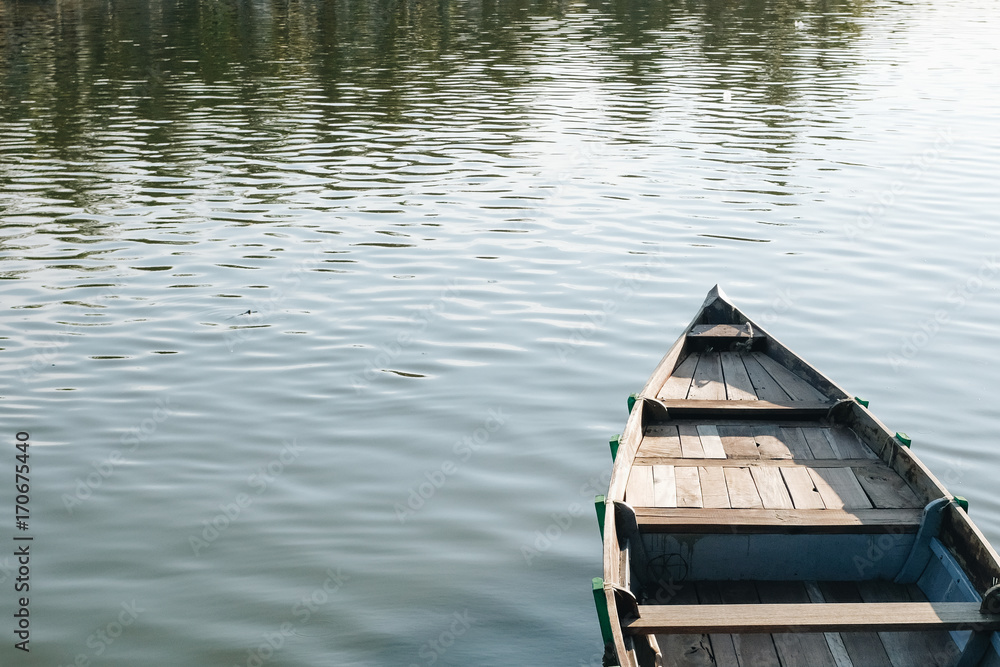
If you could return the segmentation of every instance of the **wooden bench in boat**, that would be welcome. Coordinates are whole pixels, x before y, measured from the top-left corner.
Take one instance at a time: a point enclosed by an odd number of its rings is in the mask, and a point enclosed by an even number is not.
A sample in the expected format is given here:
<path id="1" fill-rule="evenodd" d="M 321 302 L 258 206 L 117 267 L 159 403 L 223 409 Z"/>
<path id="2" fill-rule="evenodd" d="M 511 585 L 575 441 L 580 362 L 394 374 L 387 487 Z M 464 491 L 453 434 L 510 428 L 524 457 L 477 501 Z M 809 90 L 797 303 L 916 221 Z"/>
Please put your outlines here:
<path id="1" fill-rule="evenodd" d="M 719 418 L 732 419 L 747 418 L 758 419 L 815 420 L 827 416 L 831 410 L 837 408 L 838 403 L 825 400 L 812 401 L 796 400 L 743 400 L 737 401 L 721 399 L 711 400 L 668 399 L 660 398 L 656 402 L 665 409 L 672 419 L 708 419 Z"/>
<path id="2" fill-rule="evenodd" d="M 748 534 L 756 533 L 785 534 L 809 533 L 814 534 L 915 533 L 920 528 L 922 509 L 861 509 L 847 510 L 825 509 L 811 510 L 787 509 L 710 509 L 639 507 L 634 509 L 639 530 L 648 533 L 707 533 Z"/>
<path id="3" fill-rule="evenodd" d="M 876 603 L 786 604 L 708 604 L 686 605 L 638 605 L 638 617 L 623 621 L 622 625 L 624 633 L 636 635 L 653 634 L 731 633 L 786 633 L 875 631 L 952 630 L 990 631 L 1000 629 L 1000 614 L 984 614 L 980 612 L 980 604 L 973 602 L 903 602 Z"/>

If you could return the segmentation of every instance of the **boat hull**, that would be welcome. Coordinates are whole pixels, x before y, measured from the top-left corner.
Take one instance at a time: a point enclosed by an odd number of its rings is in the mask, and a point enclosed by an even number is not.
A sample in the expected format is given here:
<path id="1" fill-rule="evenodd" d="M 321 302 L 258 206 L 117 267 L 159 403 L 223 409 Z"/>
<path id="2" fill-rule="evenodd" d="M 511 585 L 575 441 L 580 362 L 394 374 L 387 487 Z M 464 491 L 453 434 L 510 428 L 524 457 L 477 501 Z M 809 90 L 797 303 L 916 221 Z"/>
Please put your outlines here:
<path id="1" fill-rule="evenodd" d="M 863 405 L 744 315 L 716 287 L 634 400 L 616 451 L 608 493 L 597 505 L 603 521 L 604 577 L 595 593 L 608 654 L 622 666 L 758 664 L 791 665 L 923 665 L 1000 666 L 998 581 L 1000 572 L 997 555 L 967 515 L 967 504 L 951 495 L 909 448 L 906 438 L 889 430 Z"/>

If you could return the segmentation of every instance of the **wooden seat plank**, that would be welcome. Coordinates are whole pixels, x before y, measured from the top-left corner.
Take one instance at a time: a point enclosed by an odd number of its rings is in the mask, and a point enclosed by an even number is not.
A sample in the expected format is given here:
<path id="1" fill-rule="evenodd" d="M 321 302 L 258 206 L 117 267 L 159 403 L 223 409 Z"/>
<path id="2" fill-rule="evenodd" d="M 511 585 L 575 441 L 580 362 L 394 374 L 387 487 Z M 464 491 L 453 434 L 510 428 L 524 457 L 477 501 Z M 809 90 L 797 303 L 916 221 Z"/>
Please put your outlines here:
<path id="1" fill-rule="evenodd" d="M 834 450 L 826 433 L 826 429 L 815 427 L 802 427 L 801 430 L 806 441 L 814 458 L 819 459 L 833 459 L 842 458 Z"/>
<path id="2" fill-rule="evenodd" d="M 688 508 L 699 508 L 703 507 L 701 484 L 698 467 L 674 467 L 676 486 L 676 501 L 677 507 Z"/>
<path id="3" fill-rule="evenodd" d="M 725 475 L 730 503 L 733 508 L 763 508 L 762 502 L 749 468 L 741 467 L 727 467 L 723 469 Z"/>
<path id="4" fill-rule="evenodd" d="M 690 400 L 726 400 L 726 390 L 720 356 L 718 352 L 706 352 L 701 354 L 687 397 Z"/>
<path id="5" fill-rule="evenodd" d="M 639 618 L 623 621 L 622 628 L 626 634 L 715 633 L 840 632 L 871 630 L 890 633 L 937 630 L 963 630 L 975 625 L 985 630 L 1000 630 L 1000 614 L 980 614 L 978 602 L 879 602 L 806 604 L 737 604 L 724 602 L 723 604 L 675 605 L 639 605 Z M 918 661 L 906 664 L 925 664 Z"/>
<path id="6" fill-rule="evenodd" d="M 705 508 L 727 509 L 731 507 L 723 467 L 699 467 L 699 476 L 701 484 L 702 502 Z"/>
<path id="7" fill-rule="evenodd" d="M 681 447 L 682 457 L 687 458 L 706 458 L 701 441 L 701 437 L 698 431 L 698 426 L 691 424 L 683 424 L 678 426 Z"/>
<path id="8" fill-rule="evenodd" d="M 727 458 L 725 450 L 716 426 L 703 424 L 696 427 L 700 438 L 705 458 L 723 459 Z"/>
<path id="9" fill-rule="evenodd" d="M 692 326 L 687 335 L 690 337 L 708 337 L 731 338 L 752 338 L 752 330 L 749 324 L 700 324 Z"/>
<path id="10" fill-rule="evenodd" d="M 781 472 L 778 468 L 757 466 L 750 469 L 762 503 L 765 509 L 793 509 L 793 503 L 782 477 Z"/>
<path id="11" fill-rule="evenodd" d="M 744 355 L 743 360 L 745 368 L 750 378 L 756 394 L 760 400 L 771 401 L 782 401 L 791 400 L 789 396 L 762 366 L 756 358 L 750 355 Z"/>
<path id="12" fill-rule="evenodd" d="M 729 351 L 722 351 L 720 355 L 728 400 L 757 400 L 757 395 L 742 360 L 742 355 Z"/>
<path id="13" fill-rule="evenodd" d="M 725 453 L 729 459 L 759 459 L 760 455 L 750 427 L 746 426 L 718 426 L 717 428 Z"/>
<path id="14" fill-rule="evenodd" d="M 763 352 L 751 352 L 753 357 L 770 375 L 793 400 L 802 400 L 817 401 L 824 400 L 827 398 L 808 382 L 795 374 L 783 365 Z"/>
<path id="15" fill-rule="evenodd" d="M 824 509 L 826 506 L 807 468 L 780 468 L 780 469 L 794 507 L 798 509 Z"/>
<path id="16" fill-rule="evenodd" d="M 817 490 L 822 497 L 827 509 L 866 509 L 871 508 L 872 504 L 851 468 L 810 468 L 809 473 L 812 478 Z"/>
<path id="17" fill-rule="evenodd" d="M 637 456 L 653 456 L 678 457 L 682 455 L 677 426 L 673 425 L 650 425 L 645 428 L 644 436 L 637 451 Z"/>
<path id="18" fill-rule="evenodd" d="M 626 486 L 625 501 L 634 506 L 655 506 L 655 500 L 653 486 L 652 466 L 632 466 Z"/>
<path id="19" fill-rule="evenodd" d="M 836 468 L 851 467 L 856 469 L 887 470 L 887 465 L 880 460 L 864 459 L 837 459 L 796 461 L 792 459 L 722 459 L 645 456 L 636 456 L 635 465 L 678 465 L 712 467 L 753 467 L 757 466 L 787 468 Z"/>
<path id="20" fill-rule="evenodd" d="M 692 508 L 674 509 L 635 505 L 636 519 L 642 531 L 649 533 L 678 533 L 785 534 L 842 534 L 917 533 L 923 511 L 917 508 L 888 510 L 876 509 L 841 510 L 837 509 L 765 509 L 761 507 L 748 509 L 732 508 Z"/>
<path id="21" fill-rule="evenodd" d="M 657 507 L 672 508 L 677 506 L 676 491 L 675 466 L 656 465 L 651 467 L 653 487 L 653 504 Z"/>
<path id="22" fill-rule="evenodd" d="M 889 468 L 877 469 L 879 468 L 854 468 L 853 470 L 858 480 L 875 507 L 896 509 L 896 508 L 919 507 L 923 504 L 916 494 L 896 472 Z"/>
<path id="23" fill-rule="evenodd" d="M 815 458 L 803 435 L 801 429 L 796 427 L 781 427 L 779 430 L 779 437 L 791 453 L 793 459 L 811 459 Z"/>
<path id="24" fill-rule="evenodd" d="M 753 433 L 761 459 L 790 459 L 794 458 L 793 454 L 785 442 L 783 441 L 778 427 L 770 425 L 753 426 Z"/>
<path id="25" fill-rule="evenodd" d="M 789 399 L 767 400 L 698 400 L 661 398 L 657 400 L 673 419 L 729 420 L 743 418 L 785 420 L 818 420 L 826 417 L 834 403 L 827 401 L 793 401 Z"/>
<path id="26" fill-rule="evenodd" d="M 670 399 L 686 399 L 697 367 L 700 355 L 697 353 L 692 353 L 685 358 L 673 371 L 670 376 L 664 383 L 657 395 L 659 398 Z"/>

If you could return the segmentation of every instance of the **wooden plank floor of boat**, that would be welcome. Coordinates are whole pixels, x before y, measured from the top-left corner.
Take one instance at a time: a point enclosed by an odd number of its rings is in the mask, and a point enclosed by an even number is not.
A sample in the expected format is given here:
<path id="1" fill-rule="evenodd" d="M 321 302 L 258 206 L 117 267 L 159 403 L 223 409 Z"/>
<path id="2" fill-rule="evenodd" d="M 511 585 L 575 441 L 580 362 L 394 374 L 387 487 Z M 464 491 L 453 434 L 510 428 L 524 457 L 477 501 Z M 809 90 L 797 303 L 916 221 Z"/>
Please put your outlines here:
<path id="1" fill-rule="evenodd" d="M 724 530 L 728 532 L 916 531 L 924 504 L 897 473 L 876 456 L 850 428 L 816 421 L 775 421 L 706 418 L 673 420 L 645 427 L 626 486 L 625 501 L 633 507 L 644 533 Z M 766 666 L 797 667 L 896 667 L 953 665 L 960 652 L 948 632 L 861 632 L 657 635 L 666 665 L 736 667 Z M 827 400 L 814 387 L 763 353 L 706 352 L 692 354 L 682 360 L 656 396 L 666 402 L 711 400 L 736 405 L 741 401 L 814 404 Z M 880 581 L 694 581 L 653 596 L 662 604 L 744 604 L 925 601 L 919 587 Z"/>
<path id="2" fill-rule="evenodd" d="M 806 422 L 777 425 L 757 422 L 719 421 L 705 424 L 687 420 L 647 426 L 635 457 L 626 488 L 625 500 L 640 513 L 647 508 L 697 508 L 727 510 L 845 510 L 853 516 L 864 516 L 864 510 L 901 510 L 869 514 L 891 516 L 918 515 L 924 505 L 901 477 L 882 461 L 847 428 Z M 673 512 L 679 520 L 692 521 L 684 513 Z M 731 515 L 738 522 L 739 512 Z"/>

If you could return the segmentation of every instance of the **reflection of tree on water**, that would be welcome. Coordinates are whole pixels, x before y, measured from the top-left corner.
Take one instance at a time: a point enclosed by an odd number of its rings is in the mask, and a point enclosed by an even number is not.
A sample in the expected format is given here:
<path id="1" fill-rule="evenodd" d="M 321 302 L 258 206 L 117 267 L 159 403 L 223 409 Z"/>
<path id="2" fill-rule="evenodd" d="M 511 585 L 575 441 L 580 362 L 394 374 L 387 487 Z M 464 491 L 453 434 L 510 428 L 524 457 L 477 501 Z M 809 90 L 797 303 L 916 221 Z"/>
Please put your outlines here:
<path id="1" fill-rule="evenodd" d="M 328 172 L 336 173 L 338 161 L 372 158 L 374 168 L 391 175 L 393 165 L 405 163 L 407 152 L 429 151 L 446 144 L 445 136 L 501 159 L 516 159 L 516 149 L 537 134 L 539 118 L 570 118 L 566 136 L 593 135 L 593 141 L 645 144 L 675 140 L 658 131 L 683 117 L 688 127 L 676 129 L 716 141 L 721 162 L 745 148 L 779 154 L 796 136 L 803 95 L 834 102 L 851 88 L 844 82 L 857 62 L 850 51 L 861 30 L 853 19 L 867 11 L 864 0 L 832 0 L 807 7 L 785 0 L 682 2 L 630 0 L 576 2 L 367 0 L 312 2 L 185 0 L 58 0 L 52 3 L 16 2 L 0 4 L 0 122 L 30 134 L 16 145 L 54 151 L 65 158 L 132 160 L 134 168 L 159 176 L 186 176 L 214 156 L 278 154 L 292 142 L 321 144 Z M 270 166 L 247 164 L 242 169 L 266 172 Z M 593 128 L 571 125 L 595 117 Z M 583 145 L 574 154 L 594 154 Z"/>

